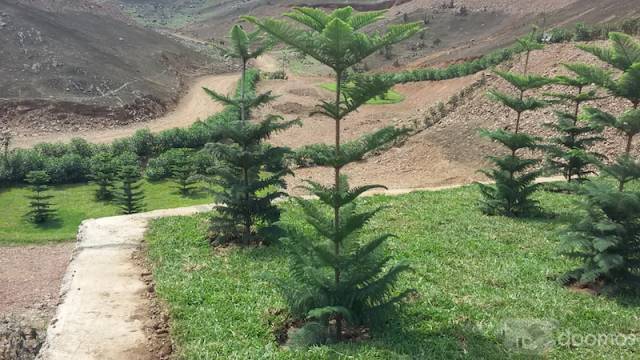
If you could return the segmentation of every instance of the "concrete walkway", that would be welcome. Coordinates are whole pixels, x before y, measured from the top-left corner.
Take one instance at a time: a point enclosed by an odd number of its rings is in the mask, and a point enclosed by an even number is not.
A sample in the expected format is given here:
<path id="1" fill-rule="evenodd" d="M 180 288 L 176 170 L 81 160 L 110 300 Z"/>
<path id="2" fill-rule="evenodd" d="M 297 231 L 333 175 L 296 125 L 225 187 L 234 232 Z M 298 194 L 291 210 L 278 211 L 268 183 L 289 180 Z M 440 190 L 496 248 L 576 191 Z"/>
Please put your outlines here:
<path id="1" fill-rule="evenodd" d="M 145 293 L 147 287 L 140 277 L 143 270 L 136 265 L 131 257 L 141 243 L 149 220 L 159 217 L 188 215 L 210 210 L 211 206 L 195 206 L 184 208 L 155 211 L 147 213 L 87 220 L 81 224 L 78 235 L 78 243 L 62 284 L 61 301 L 55 316 L 48 329 L 46 342 L 38 357 L 39 359 L 66 360 L 74 359 L 81 360 L 97 359 L 106 360 L 149 359 L 150 355 L 146 348 L 147 340 L 143 326 L 145 321 L 144 312 L 149 306 Z"/>

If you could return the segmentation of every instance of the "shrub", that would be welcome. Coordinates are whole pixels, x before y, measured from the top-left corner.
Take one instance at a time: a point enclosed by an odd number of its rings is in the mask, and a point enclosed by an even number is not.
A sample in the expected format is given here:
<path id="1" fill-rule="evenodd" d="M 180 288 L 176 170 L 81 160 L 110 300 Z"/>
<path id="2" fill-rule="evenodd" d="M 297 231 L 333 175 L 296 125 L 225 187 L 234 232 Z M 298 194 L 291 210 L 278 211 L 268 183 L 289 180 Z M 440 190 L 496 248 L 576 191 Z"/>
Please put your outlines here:
<path id="1" fill-rule="evenodd" d="M 55 210 L 51 208 L 52 205 L 50 200 L 54 196 L 47 194 L 48 186 L 47 186 L 50 180 L 48 174 L 43 171 L 30 171 L 27 175 L 25 180 L 30 186 L 32 194 L 26 198 L 30 200 L 29 204 L 30 210 L 26 215 L 31 221 L 37 224 L 41 224 L 46 222 L 54 216 Z"/>
<path id="2" fill-rule="evenodd" d="M 133 136 L 130 138 L 131 150 L 133 152 L 139 157 L 145 159 L 150 157 L 155 154 L 156 145 L 156 141 L 155 136 L 151 133 L 149 129 L 142 129 L 135 132 Z"/>
<path id="3" fill-rule="evenodd" d="M 178 163 L 180 158 L 187 155 L 191 150 L 187 148 L 179 148 L 175 149 L 171 149 L 150 160 L 147 166 L 145 173 L 146 178 L 151 181 L 157 181 L 172 177 L 172 168 Z"/>
<path id="4" fill-rule="evenodd" d="M 68 153 L 59 157 L 54 157 L 48 158 L 45 167 L 45 171 L 50 175 L 52 183 L 59 184 L 85 182 L 89 179 L 91 171 L 90 170 L 90 159 L 86 158 L 74 153 Z"/>

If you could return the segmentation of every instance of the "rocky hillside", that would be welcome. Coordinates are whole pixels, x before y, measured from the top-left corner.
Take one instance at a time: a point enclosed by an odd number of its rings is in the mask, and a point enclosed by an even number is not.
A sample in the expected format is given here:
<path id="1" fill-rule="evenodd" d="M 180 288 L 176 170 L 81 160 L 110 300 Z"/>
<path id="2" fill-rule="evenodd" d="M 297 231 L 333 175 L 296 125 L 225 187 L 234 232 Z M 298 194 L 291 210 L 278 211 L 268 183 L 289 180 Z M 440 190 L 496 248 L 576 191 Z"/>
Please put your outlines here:
<path id="1" fill-rule="evenodd" d="M 436 145 L 445 151 L 447 157 L 450 161 L 464 164 L 477 168 L 484 163 L 485 156 L 502 151 L 500 147 L 479 136 L 477 131 L 482 128 L 493 129 L 503 128 L 510 129 L 514 122 L 514 113 L 490 100 L 486 95 L 488 90 L 493 89 L 509 92 L 514 91 L 504 80 L 490 73 L 474 75 L 482 85 L 476 86 L 472 90 L 457 98 L 456 106 L 444 118 L 438 119 L 436 124 L 427 128 L 410 140 L 408 149 L 412 148 L 411 144 L 422 144 L 427 143 Z M 574 44 L 558 44 L 548 46 L 543 50 L 533 52 L 531 56 L 530 72 L 547 76 L 572 75 L 561 65 L 565 63 L 580 62 L 605 65 L 593 56 L 576 48 Z M 561 109 L 561 104 L 523 115 L 522 126 L 523 131 L 547 138 L 555 134 L 543 124 L 555 121 L 554 109 Z M 614 131 L 608 130 L 604 136 L 606 140 L 596 146 L 595 150 L 612 159 L 623 150 L 624 139 Z M 603 99 L 589 103 L 584 106 L 594 106 L 618 114 L 631 105 L 625 101 L 613 98 L 602 92 Z M 547 86 L 530 94 L 544 98 L 544 93 L 568 91 L 565 87 Z M 517 59 L 511 63 L 502 65 L 503 70 L 522 72 L 523 61 Z M 636 143 L 633 150 L 640 154 L 640 144 Z M 430 109 L 422 109 L 425 116 Z M 417 147 L 413 151 L 420 151 Z"/>
<path id="2" fill-rule="evenodd" d="M 5 122 L 30 122 L 36 120 L 49 124 L 56 121 L 102 121 L 109 120 L 121 122 L 139 121 L 164 111 L 178 98 L 188 77 L 206 72 L 221 72 L 227 70 L 224 62 L 216 61 L 157 32 L 118 20 L 116 8 L 94 7 L 90 3 L 73 0 L 47 1 L 30 1 L 0 0 L 0 41 L 2 45 L 0 75 L 0 125 Z"/>

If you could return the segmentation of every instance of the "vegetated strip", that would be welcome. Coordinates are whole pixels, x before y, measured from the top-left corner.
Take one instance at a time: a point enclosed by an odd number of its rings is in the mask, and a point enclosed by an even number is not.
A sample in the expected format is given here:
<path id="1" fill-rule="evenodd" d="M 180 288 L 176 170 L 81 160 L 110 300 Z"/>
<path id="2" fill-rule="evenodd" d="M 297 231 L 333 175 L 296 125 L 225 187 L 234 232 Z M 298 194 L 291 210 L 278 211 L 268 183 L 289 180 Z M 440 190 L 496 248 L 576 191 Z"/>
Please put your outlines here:
<path id="1" fill-rule="evenodd" d="M 144 164 L 150 159 L 156 157 L 168 150 L 182 148 L 198 149 L 202 148 L 208 143 L 218 141 L 220 136 L 211 125 L 222 122 L 229 121 L 239 116 L 239 110 L 232 106 L 226 106 L 223 111 L 211 116 L 204 121 L 197 122 L 188 128 L 175 128 L 153 133 L 147 129 L 140 129 L 132 136 L 115 140 L 109 145 L 103 145 L 90 143 L 81 138 L 75 138 L 69 143 L 41 143 L 30 149 L 15 149 L 6 153 L 5 161 L 0 162 L 0 184 L 7 185 L 23 184 L 26 174 L 30 171 L 44 170 L 51 176 L 51 184 L 71 184 L 89 181 L 91 159 L 95 154 L 105 151 L 111 152 L 115 156 L 130 152 L 138 156 L 140 164 Z M 259 70 L 250 70 L 245 80 L 250 94 L 255 93 L 256 86 L 260 78 Z"/>

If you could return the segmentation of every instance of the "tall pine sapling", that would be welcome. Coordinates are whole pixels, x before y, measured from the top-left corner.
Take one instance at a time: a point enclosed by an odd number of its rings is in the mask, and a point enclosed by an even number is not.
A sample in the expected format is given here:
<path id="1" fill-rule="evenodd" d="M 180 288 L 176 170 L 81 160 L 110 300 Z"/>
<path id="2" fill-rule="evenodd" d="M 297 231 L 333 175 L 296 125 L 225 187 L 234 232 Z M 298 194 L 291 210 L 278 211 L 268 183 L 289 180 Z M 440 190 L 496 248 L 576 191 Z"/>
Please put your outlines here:
<path id="1" fill-rule="evenodd" d="M 546 160 L 549 168 L 554 172 L 561 173 L 568 183 L 575 181 L 582 182 L 588 174 L 593 173 L 592 168 L 603 156 L 589 150 L 589 146 L 603 139 L 595 134 L 599 132 L 599 127 L 579 119 L 581 104 L 598 99 L 595 89 L 587 91 L 584 89 L 592 83 L 581 76 L 572 77 L 564 76 L 559 76 L 553 79 L 553 83 L 574 89 L 567 92 L 545 94 L 570 107 L 570 111 L 556 110 L 556 123 L 544 124 L 559 134 L 550 139 L 550 143 L 546 148 L 547 153 Z M 572 65 L 565 65 L 570 71 Z"/>
<path id="2" fill-rule="evenodd" d="M 29 204 L 30 210 L 26 215 L 31 221 L 37 224 L 42 224 L 54 218 L 55 212 L 50 201 L 54 196 L 47 193 L 50 176 L 44 171 L 30 171 L 26 176 L 25 180 L 30 186 L 32 194 L 26 197 L 30 200 Z"/>
<path id="3" fill-rule="evenodd" d="M 241 64 L 241 85 L 238 97 L 225 96 L 217 93 L 206 88 L 203 89 L 214 99 L 228 105 L 235 105 L 240 111 L 240 120 L 244 121 L 250 117 L 250 109 L 261 105 L 272 99 L 270 92 L 266 93 L 261 96 L 249 96 L 246 88 L 247 68 L 248 62 L 259 57 L 271 48 L 273 44 L 270 39 L 266 39 L 260 31 L 247 32 L 239 25 L 234 25 L 229 34 L 230 42 L 230 46 L 225 48 L 220 48 L 225 57 L 239 60 Z"/>
<path id="4" fill-rule="evenodd" d="M 129 164 L 125 164 L 119 169 L 118 176 L 119 183 L 115 193 L 115 202 L 120 208 L 123 214 L 132 214 L 140 212 L 144 209 L 144 194 L 140 184 L 141 177 L 140 170 L 137 166 Z"/>
<path id="5" fill-rule="evenodd" d="M 368 140 L 359 140 L 343 143 L 341 137 L 341 125 L 345 117 L 371 99 L 386 93 L 393 84 L 390 80 L 375 76 L 353 76 L 347 85 L 344 81 L 347 71 L 370 55 L 405 39 L 421 31 L 416 23 L 390 26 L 385 33 L 369 34 L 362 29 L 383 19 L 384 11 L 355 13 L 351 7 L 339 8 L 329 14 L 319 9 L 302 7 L 285 14 L 293 23 L 285 20 L 245 18 L 273 37 L 300 52 L 315 59 L 333 70 L 336 92 L 333 101 L 322 101 L 316 112 L 335 121 L 335 145 L 318 144 L 309 155 L 313 164 L 333 167 L 334 183 L 330 187 L 309 181 L 306 189 L 319 198 L 319 203 L 299 198 L 295 199 L 304 211 L 305 219 L 313 230 L 313 235 L 296 229 L 288 229 L 285 241 L 290 251 L 292 276 L 291 282 L 283 289 L 293 315 L 310 320 L 298 334 L 314 333 L 319 336 L 301 336 L 319 341 L 331 334 L 338 341 L 343 339 L 344 324 L 356 325 L 369 323 L 386 315 L 388 309 L 403 299 L 409 292 L 394 292 L 396 281 L 401 273 L 410 268 L 404 263 L 389 266 L 389 258 L 382 255 L 381 245 L 392 235 L 381 234 L 366 238 L 361 230 L 380 209 L 357 211 L 355 201 L 364 191 L 380 186 L 374 185 L 351 188 L 340 170 L 348 164 L 392 141 L 406 132 L 392 128 L 384 128 L 368 136 Z"/>
<path id="6" fill-rule="evenodd" d="M 98 186 L 95 193 L 96 199 L 100 201 L 110 201 L 113 197 L 114 185 L 117 175 L 117 166 L 111 153 L 104 151 L 93 156 L 91 160 L 91 173 L 90 177 L 92 182 Z"/>
<path id="7" fill-rule="evenodd" d="M 533 150 L 538 148 L 538 139 L 530 135 L 520 132 L 522 116 L 525 112 L 534 111 L 546 106 L 546 102 L 537 98 L 525 96 L 526 92 L 547 84 L 551 81 L 545 77 L 534 75 L 521 75 L 509 72 L 496 71 L 497 74 L 517 89 L 517 95 L 512 95 L 496 90 L 491 90 L 488 95 L 496 101 L 513 110 L 516 114 L 514 131 L 500 130 L 482 130 L 481 135 L 499 143 L 508 149 L 507 154 L 487 157 L 495 165 L 494 169 L 481 170 L 495 184 L 478 184 L 482 195 L 481 208 L 486 214 L 518 217 L 530 215 L 538 210 L 537 203 L 531 197 L 538 187 L 534 180 L 543 173 L 541 169 L 533 169 L 540 161 L 536 159 L 524 158 L 518 153 L 527 150 Z M 527 53 L 525 69 L 526 74 L 529 58 L 528 51 Z M 523 40 L 530 48 L 534 46 Z"/>
<path id="8" fill-rule="evenodd" d="M 611 176 L 618 181 L 617 190 L 605 184 L 589 184 L 583 191 L 584 198 L 583 205 L 586 215 L 578 222 L 569 226 L 562 237 L 561 250 L 564 255 L 581 260 L 581 266 L 562 277 L 562 281 L 569 284 L 574 283 L 585 286 L 594 286 L 603 285 L 604 291 L 632 290 L 636 291 L 640 285 L 640 193 L 624 189 L 630 181 L 640 179 L 640 163 L 632 150 L 634 137 L 640 132 L 640 111 L 638 107 L 640 100 L 640 44 L 631 37 L 618 33 L 610 33 L 611 47 L 580 46 L 583 50 L 587 50 L 623 73 L 615 79 L 612 72 L 592 65 L 580 64 L 572 64 L 572 70 L 587 80 L 608 90 L 611 95 L 628 100 L 632 105 L 618 116 L 593 108 L 585 108 L 584 117 L 596 125 L 612 127 L 620 131 L 625 137 L 624 151 L 613 163 L 600 165 L 601 172 Z"/>
<path id="9" fill-rule="evenodd" d="M 275 223 L 280 219 L 280 210 L 273 204 L 273 200 L 286 195 L 282 190 L 287 187 L 283 177 L 291 173 L 285 161 L 285 155 L 289 152 L 288 148 L 272 146 L 264 141 L 277 132 L 285 130 L 299 122 L 299 120 L 285 121 L 279 116 L 267 116 L 263 121 L 249 122 L 251 110 L 265 104 L 274 98 L 269 92 L 257 95 L 249 94 L 245 88 L 246 82 L 242 80 L 239 97 L 224 96 L 207 89 L 204 90 L 215 100 L 240 109 L 240 119 L 212 125 L 214 130 L 224 141 L 207 144 L 206 148 L 216 160 L 218 165 L 213 170 L 219 190 L 213 194 L 217 204 L 210 222 L 210 237 L 212 242 L 221 243 L 235 242 L 243 244 L 260 241 L 266 242 L 277 235 L 278 229 Z M 231 46 L 227 53 L 240 60 L 242 65 L 242 79 L 245 79 L 248 61 L 261 55 L 270 45 L 259 31 L 248 33 L 236 24 L 230 32 Z"/>
<path id="10" fill-rule="evenodd" d="M 196 182 L 195 176 L 197 174 L 195 166 L 192 161 L 189 153 L 185 151 L 179 154 L 171 168 L 172 177 L 178 186 L 179 193 L 183 196 L 188 196 L 192 191 Z"/>

